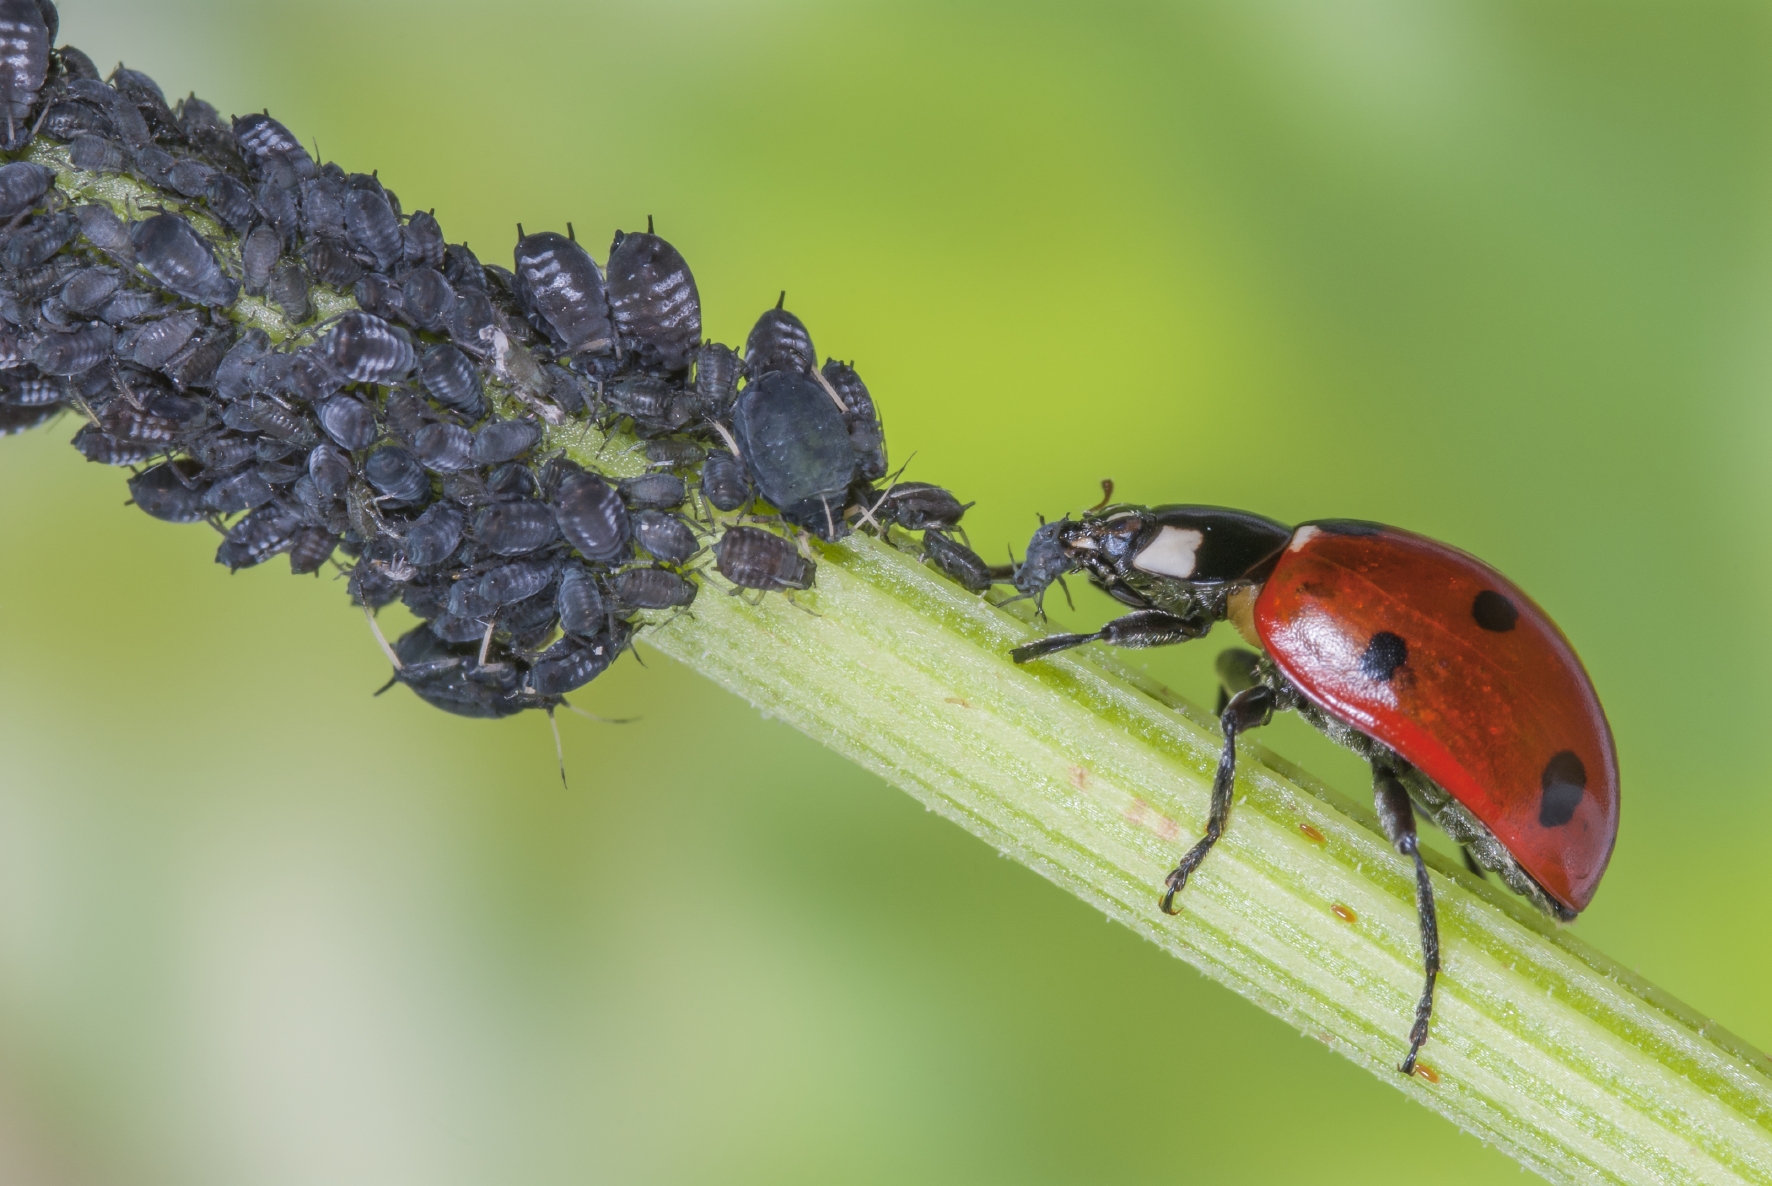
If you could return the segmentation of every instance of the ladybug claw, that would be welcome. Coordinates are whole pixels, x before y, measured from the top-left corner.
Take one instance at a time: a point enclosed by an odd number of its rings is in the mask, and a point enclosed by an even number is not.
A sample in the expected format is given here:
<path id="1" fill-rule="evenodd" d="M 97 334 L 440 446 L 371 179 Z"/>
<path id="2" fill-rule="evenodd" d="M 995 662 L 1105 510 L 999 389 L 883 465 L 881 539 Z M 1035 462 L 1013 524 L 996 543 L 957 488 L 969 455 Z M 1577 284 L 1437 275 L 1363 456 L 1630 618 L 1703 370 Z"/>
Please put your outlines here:
<path id="1" fill-rule="evenodd" d="M 1179 915 L 1180 911 L 1174 907 L 1174 899 L 1180 891 L 1185 886 L 1187 874 L 1184 870 L 1178 868 L 1169 875 L 1166 880 L 1167 891 L 1161 900 L 1160 906 L 1164 913 L 1173 916 Z"/>

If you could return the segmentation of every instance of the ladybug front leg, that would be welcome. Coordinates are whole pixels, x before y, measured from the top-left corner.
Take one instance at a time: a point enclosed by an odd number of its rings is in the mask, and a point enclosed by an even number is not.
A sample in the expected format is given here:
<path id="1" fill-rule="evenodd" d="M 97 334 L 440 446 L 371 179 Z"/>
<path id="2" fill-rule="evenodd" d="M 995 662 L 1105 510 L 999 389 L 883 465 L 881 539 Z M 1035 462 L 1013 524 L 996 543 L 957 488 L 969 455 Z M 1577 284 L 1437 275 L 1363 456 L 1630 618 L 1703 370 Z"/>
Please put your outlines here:
<path id="1" fill-rule="evenodd" d="M 1203 636 L 1212 628 L 1212 619 L 1204 615 L 1184 616 L 1157 609 L 1141 609 L 1108 622 L 1101 630 L 1086 634 L 1054 634 L 1013 649 L 1010 655 L 1017 664 L 1094 641 L 1101 641 L 1120 647 L 1143 648 L 1174 644 Z"/>
<path id="2" fill-rule="evenodd" d="M 1173 907 L 1174 898 L 1223 833 L 1231 804 L 1236 758 L 1236 739 L 1239 733 L 1268 723 L 1279 699 L 1274 689 L 1264 684 L 1242 690 L 1230 698 L 1220 717 L 1224 738 L 1224 745 L 1214 780 L 1205 835 L 1182 859 L 1166 880 L 1167 891 L 1161 902 L 1162 910 L 1172 915 L 1178 913 Z"/>
<path id="3" fill-rule="evenodd" d="M 1432 887 L 1420 849 L 1411 800 L 1396 772 L 1389 765 L 1373 761 L 1373 770 L 1376 811 L 1385 834 L 1399 853 L 1413 859 L 1416 877 L 1416 900 L 1425 966 L 1425 987 L 1418 1003 L 1407 1056 L 1399 1068 L 1404 1075 L 1413 1073 L 1418 1052 L 1427 1039 L 1433 1006 L 1433 992 L 1440 964 L 1436 913 Z"/>

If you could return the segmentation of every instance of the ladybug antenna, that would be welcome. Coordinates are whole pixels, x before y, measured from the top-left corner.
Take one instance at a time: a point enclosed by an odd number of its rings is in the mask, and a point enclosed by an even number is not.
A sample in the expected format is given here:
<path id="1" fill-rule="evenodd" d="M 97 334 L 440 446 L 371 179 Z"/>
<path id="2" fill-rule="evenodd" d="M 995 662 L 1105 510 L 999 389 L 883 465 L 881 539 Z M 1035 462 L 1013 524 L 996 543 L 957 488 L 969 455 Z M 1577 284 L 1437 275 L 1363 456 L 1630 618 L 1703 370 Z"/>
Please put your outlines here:
<path id="1" fill-rule="evenodd" d="M 1095 513 L 1104 509 L 1111 501 L 1115 487 L 1114 479 L 1108 478 L 1101 479 L 1102 498 L 1100 502 L 1090 508 L 1089 513 Z"/>
<path id="2" fill-rule="evenodd" d="M 785 290 L 781 290 L 776 308 L 778 310 L 782 310 L 785 302 Z"/>

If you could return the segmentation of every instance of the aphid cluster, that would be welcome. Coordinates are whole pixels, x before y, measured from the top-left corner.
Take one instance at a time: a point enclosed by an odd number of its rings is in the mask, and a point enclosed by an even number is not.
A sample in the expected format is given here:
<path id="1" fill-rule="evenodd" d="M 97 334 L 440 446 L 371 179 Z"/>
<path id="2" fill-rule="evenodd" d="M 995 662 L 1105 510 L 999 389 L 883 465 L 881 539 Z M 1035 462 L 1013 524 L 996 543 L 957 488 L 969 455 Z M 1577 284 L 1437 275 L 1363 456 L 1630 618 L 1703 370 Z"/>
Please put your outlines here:
<path id="1" fill-rule="evenodd" d="M 0 0 L 0 112 L 9 160 L 0 170 L 0 433 L 22 430 L 72 408 L 86 420 L 73 442 L 88 460 L 130 468 L 133 503 L 169 523 L 208 522 L 224 534 L 216 559 L 236 571 L 286 553 L 296 574 L 338 567 L 354 601 L 372 612 L 399 600 L 425 622 L 387 648 L 398 679 L 431 704 L 462 715 L 494 717 L 555 703 L 608 668 L 653 611 L 685 611 L 699 595 L 704 557 L 736 588 L 763 592 L 809 589 L 816 574 L 807 536 L 833 541 L 861 525 L 926 531 L 931 560 L 964 580 L 984 565 L 949 536 L 964 508 L 946 492 L 920 483 L 876 489 L 887 473 L 885 437 L 869 391 L 849 364 L 818 361 L 807 328 L 779 302 L 759 319 L 742 353 L 703 339 L 699 293 L 683 256 L 653 230 L 616 234 L 604 267 L 569 233 L 519 231 L 510 269 L 482 263 L 465 244 L 449 244 L 431 212 L 409 211 L 379 177 L 320 163 L 268 113 L 226 119 L 194 95 L 172 105 L 152 78 L 120 66 L 106 81 L 79 49 L 52 47 L 57 15 L 48 0 Z M 622 481 L 549 449 L 549 433 L 578 421 L 639 437 L 649 471 Z"/>

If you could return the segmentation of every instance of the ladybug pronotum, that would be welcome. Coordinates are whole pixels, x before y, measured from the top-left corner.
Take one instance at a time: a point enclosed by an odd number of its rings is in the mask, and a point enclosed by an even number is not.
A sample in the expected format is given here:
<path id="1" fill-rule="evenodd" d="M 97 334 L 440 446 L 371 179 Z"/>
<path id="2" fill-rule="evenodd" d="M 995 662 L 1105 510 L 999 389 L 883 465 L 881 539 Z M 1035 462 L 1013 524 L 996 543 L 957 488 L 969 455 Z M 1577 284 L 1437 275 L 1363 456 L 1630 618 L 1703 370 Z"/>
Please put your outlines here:
<path id="1" fill-rule="evenodd" d="M 1162 907 L 1174 914 L 1174 899 L 1224 831 L 1231 801 L 1238 735 L 1288 708 L 1370 762 L 1378 817 L 1390 842 L 1414 863 L 1426 978 L 1401 1071 L 1410 1074 L 1427 1035 L 1439 959 L 1433 892 L 1416 838 L 1415 808 L 1460 842 L 1473 871 L 1487 870 L 1560 921 L 1570 921 L 1590 903 L 1613 849 L 1620 809 L 1615 748 L 1605 714 L 1579 658 L 1552 620 L 1501 573 L 1462 551 L 1399 529 L 1352 520 L 1321 520 L 1292 528 L 1256 515 L 1214 507 L 1113 505 L 1043 526 L 1015 576 L 1021 595 L 1036 597 L 1066 572 L 1082 569 L 1095 585 L 1135 609 L 1093 633 L 1050 635 L 1013 651 L 1018 664 L 1095 640 L 1129 648 L 1166 645 L 1204 636 L 1216 621 L 1227 620 L 1261 653 L 1233 650 L 1220 656 L 1222 749 L 1204 835 L 1168 877 Z"/>

